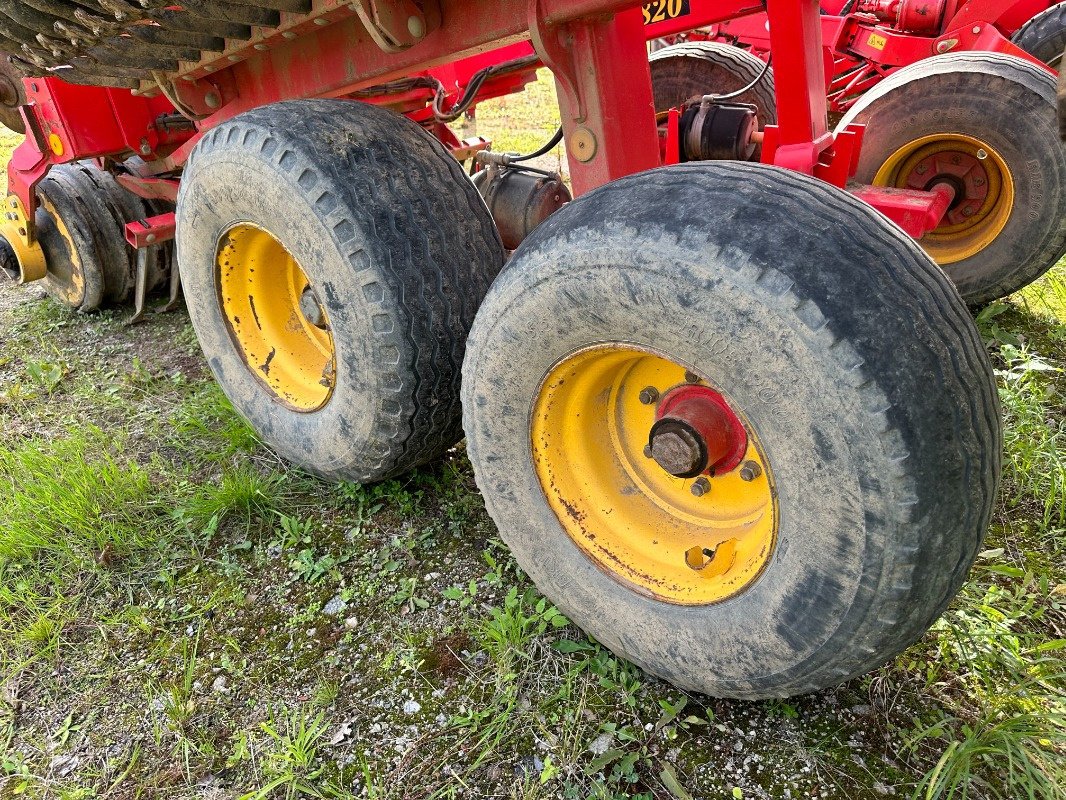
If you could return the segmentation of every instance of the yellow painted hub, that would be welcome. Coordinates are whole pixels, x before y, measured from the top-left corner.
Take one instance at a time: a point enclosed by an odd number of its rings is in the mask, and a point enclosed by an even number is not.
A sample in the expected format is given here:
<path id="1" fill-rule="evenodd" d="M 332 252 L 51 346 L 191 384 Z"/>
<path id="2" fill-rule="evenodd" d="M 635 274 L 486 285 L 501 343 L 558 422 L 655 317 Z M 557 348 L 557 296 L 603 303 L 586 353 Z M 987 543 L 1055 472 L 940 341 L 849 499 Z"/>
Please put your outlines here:
<path id="1" fill-rule="evenodd" d="M 335 349 L 328 318 L 315 296 L 309 280 L 297 261 L 277 239 L 260 227 L 244 223 L 228 229 L 220 238 L 217 250 L 218 285 L 223 312 L 232 338 L 252 373 L 279 400 L 297 411 L 310 412 L 323 407 L 332 395 L 335 379 Z"/>
<path id="2" fill-rule="evenodd" d="M 874 185 L 901 188 L 915 188 L 914 181 L 918 170 L 926 169 L 920 178 L 928 185 L 936 181 L 939 164 L 943 169 L 943 175 L 949 174 L 951 160 L 958 156 L 970 161 L 977 160 L 984 172 L 982 179 L 987 182 L 987 193 L 970 218 L 954 223 L 946 219 L 936 228 L 921 239 L 922 246 L 937 263 L 943 265 L 959 262 L 976 254 L 992 243 L 1003 230 L 1012 212 L 1015 195 L 1013 177 L 1004 159 L 996 150 L 981 140 L 962 134 L 938 134 L 915 139 L 896 150 L 876 172 Z M 963 199 L 957 196 L 956 203 Z"/>
<path id="3" fill-rule="evenodd" d="M 746 482 L 738 470 L 708 478 L 711 490 L 699 497 L 691 489 L 698 478 L 682 479 L 669 474 L 644 452 L 656 414 L 656 405 L 641 403 L 641 390 L 652 386 L 662 394 L 686 381 L 686 368 L 658 354 L 629 345 L 607 344 L 584 349 L 558 363 L 543 380 L 532 409 L 531 436 L 533 463 L 547 501 L 570 538 L 603 570 L 640 593 L 680 605 L 701 605 L 728 599 L 752 583 L 768 562 L 776 540 L 778 514 L 772 472 L 751 426 L 745 422 L 749 445 L 744 459 L 758 464 L 762 473 Z"/>
<path id="4" fill-rule="evenodd" d="M 8 241 L 14 252 L 19 265 L 20 275 L 19 283 L 27 283 L 44 278 L 47 272 L 46 258 L 40 243 L 36 240 L 34 231 L 22 202 L 14 195 L 9 195 L 6 200 L 4 214 L 0 221 L 0 235 Z"/>

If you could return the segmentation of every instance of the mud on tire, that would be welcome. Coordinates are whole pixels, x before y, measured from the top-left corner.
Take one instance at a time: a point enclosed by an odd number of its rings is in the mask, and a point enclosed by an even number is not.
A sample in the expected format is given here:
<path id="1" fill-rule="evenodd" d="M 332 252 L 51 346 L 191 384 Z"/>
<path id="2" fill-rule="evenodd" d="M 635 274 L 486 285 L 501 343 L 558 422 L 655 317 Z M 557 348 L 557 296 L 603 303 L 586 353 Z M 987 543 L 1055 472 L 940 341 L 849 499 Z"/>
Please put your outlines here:
<path id="1" fill-rule="evenodd" d="M 183 283 L 193 324 L 214 374 L 230 399 L 268 444 L 286 458 L 317 474 L 365 482 L 391 477 L 438 457 L 461 438 L 459 384 L 466 336 L 482 297 L 504 261 L 501 243 L 482 200 L 457 163 L 431 135 L 401 116 L 366 104 L 345 101 L 305 100 L 275 104 L 245 113 L 209 132 L 195 150 L 183 178 L 177 213 L 177 243 Z M 314 336 L 332 339 L 333 360 L 311 380 L 331 383 L 321 407 L 296 409 L 268 384 L 266 357 L 257 363 L 242 348 L 237 332 L 249 329 L 254 311 L 242 320 L 226 315 L 220 254 L 234 228 L 265 232 L 280 247 L 281 260 L 250 265 L 249 269 L 279 270 L 286 252 L 305 275 L 329 323 Z M 284 288 L 262 282 L 255 302 L 270 304 Z"/>
<path id="2" fill-rule="evenodd" d="M 967 309 L 946 277 L 912 241 L 868 207 L 842 191 L 800 174 L 760 165 L 718 161 L 664 168 L 617 181 L 574 201 L 526 239 L 487 296 L 470 337 L 463 392 L 468 449 L 488 509 L 521 566 L 548 597 L 589 633 L 622 656 L 683 688 L 723 697 L 760 698 L 799 694 L 834 685 L 878 666 L 920 637 L 956 594 L 977 554 L 990 514 L 999 474 L 1000 433 L 998 407 L 990 365 Z M 721 392 L 757 434 L 776 484 L 779 522 L 765 568 L 745 586 L 718 602 L 689 605 L 666 601 L 605 560 L 598 561 L 566 531 L 599 515 L 614 517 L 644 485 L 628 465 L 614 473 L 614 459 L 600 458 L 609 474 L 583 474 L 565 514 L 553 510 L 558 487 L 543 483 L 536 421 L 546 377 L 593 347 L 617 347 L 665 355 Z M 587 400 L 603 414 L 613 413 L 617 396 L 604 388 Z M 608 448 L 627 433 L 615 428 L 593 447 Z M 588 535 L 610 538 L 623 526 L 620 520 Z M 645 531 L 662 548 L 666 525 Z M 706 499 L 714 504 L 720 477 L 711 476 Z"/>

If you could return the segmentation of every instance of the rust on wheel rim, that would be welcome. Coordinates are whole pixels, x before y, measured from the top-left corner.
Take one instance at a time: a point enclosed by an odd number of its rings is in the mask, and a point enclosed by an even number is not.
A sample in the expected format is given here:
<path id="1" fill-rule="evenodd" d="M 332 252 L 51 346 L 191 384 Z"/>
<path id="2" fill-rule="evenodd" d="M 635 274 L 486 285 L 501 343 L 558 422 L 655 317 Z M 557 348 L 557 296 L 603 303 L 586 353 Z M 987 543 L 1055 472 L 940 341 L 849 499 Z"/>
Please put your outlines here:
<path id="1" fill-rule="evenodd" d="M 534 468 L 547 501 L 566 533 L 602 571 L 641 594 L 679 605 L 704 605 L 728 599 L 753 584 L 765 567 L 775 547 L 778 524 L 777 498 L 770 466 L 754 429 L 714 387 L 679 363 L 658 352 L 628 344 L 606 343 L 579 351 L 557 363 L 543 379 L 532 405 L 530 434 Z"/>

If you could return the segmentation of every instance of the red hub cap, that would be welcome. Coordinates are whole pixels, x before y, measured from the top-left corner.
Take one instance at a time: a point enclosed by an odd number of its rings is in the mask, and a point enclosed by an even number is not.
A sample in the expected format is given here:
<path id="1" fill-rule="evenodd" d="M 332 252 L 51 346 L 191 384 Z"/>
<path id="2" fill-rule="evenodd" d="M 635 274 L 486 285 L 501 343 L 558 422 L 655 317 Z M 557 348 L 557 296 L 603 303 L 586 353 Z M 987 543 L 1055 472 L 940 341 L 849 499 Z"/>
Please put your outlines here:
<path id="1" fill-rule="evenodd" d="M 747 449 L 747 435 L 743 425 L 720 394 L 703 385 L 688 385 L 673 389 L 664 396 L 657 411 L 657 419 L 651 430 L 649 440 L 649 455 L 669 474 L 682 478 L 690 478 L 704 473 L 729 472 L 740 463 Z"/>

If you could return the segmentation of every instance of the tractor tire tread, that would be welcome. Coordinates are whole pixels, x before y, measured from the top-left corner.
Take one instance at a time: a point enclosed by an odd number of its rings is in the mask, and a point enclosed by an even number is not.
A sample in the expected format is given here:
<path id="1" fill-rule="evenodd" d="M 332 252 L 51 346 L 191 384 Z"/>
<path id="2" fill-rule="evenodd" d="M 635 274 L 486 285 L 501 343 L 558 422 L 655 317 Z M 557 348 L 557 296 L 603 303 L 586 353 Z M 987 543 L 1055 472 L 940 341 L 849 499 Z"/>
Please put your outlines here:
<path id="1" fill-rule="evenodd" d="M 364 482 L 397 476 L 441 456 L 462 437 L 460 383 L 466 336 L 480 302 L 503 262 L 502 245 L 481 198 L 461 167 L 430 134 L 401 116 L 366 104 L 325 100 L 302 100 L 275 104 L 246 112 L 210 132 L 194 151 L 186 172 L 191 175 L 212 152 L 235 147 L 251 149 L 270 161 L 296 194 L 316 208 L 340 252 L 347 254 L 354 270 L 368 273 L 362 285 L 366 298 L 377 297 L 382 316 L 369 349 L 380 373 L 392 375 L 389 403 L 400 411 L 397 415 L 378 414 L 372 445 L 358 465 L 340 469 L 343 477 Z M 364 245 L 352 251 L 354 231 L 359 231 Z M 441 199 L 442 188 L 454 187 L 448 204 Z M 400 364 L 392 362 L 394 353 L 402 354 Z M 182 201 L 179 197 L 178 216 L 181 225 Z"/>
<path id="2" fill-rule="evenodd" d="M 1061 58 L 1066 47 L 1066 3 L 1058 3 L 1037 14 L 1020 27 L 1011 37 L 1011 42 L 1045 63 L 1049 64 Z"/>
<path id="3" fill-rule="evenodd" d="M 656 63 L 676 58 L 687 58 L 698 59 L 725 67 L 746 84 L 758 78 L 765 65 L 759 58 L 746 50 L 723 42 L 699 41 L 692 41 L 671 45 L 656 51 L 649 58 L 654 73 Z M 775 124 L 777 119 L 775 90 L 773 70 L 771 66 L 766 72 L 765 76 L 750 91 L 759 98 L 760 120 L 761 124 Z"/>
<path id="4" fill-rule="evenodd" d="M 622 653 L 649 670 L 685 688 L 738 698 L 754 699 L 806 693 L 831 686 L 870 671 L 918 639 L 947 606 L 964 581 L 989 522 L 998 481 L 1001 438 L 998 401 L 991 366 L 967 308 L 943 272 L 904 234 L 859 200 L 800 174 L 769 167 L 731 163 L 682 165 L 615 181 L 548 221 L 527 240 L 495 284 L 471 336 L 464 391 L 468 451 L 475 466 L 483 465 L 488 445 L 477 432 L 478 376 L 497 355 L 492 352 L 493 328 L 506 318 L 516 298 L 553 275 L 551 253 L 574 252 L 602 240 L 596 229 L 611 215 L 625 214 L 624 230 L 636 232 L 662 226 L 651 207 L 627 200 L 637 189 L 680 198 L 700 182 L 738 200 L 746 216 L 760 219 L 779 214 L 804 219 L 817 207 L 823 230 L 853 230 L 854 237 L 824 237 L 825 256 L 817 266 L 789 265 L 784 273 L 773 267 L 750 271 L 741 260 L 731 281 L 747 283 L 746 291 L 770 296 L 775 307 L 786 307 L 810 329 L 809 340 L 821 348 L 838 381 L 857 388 L 869 416 L 862 429 L 878 432 L 892 487 L 882 493 L 899 498 L 890 525 L 899 531 L 898 540 L 880 542 L 886 549 L 880 562 L 870 561 L 848 617 L 817 650 L 785 672 L 751 681 L 696 678 L 661 661 L 642 663 L 639 648 Z M 958 448 L 965 480 L 951 486 L 965 485 L 968 496 L 951 498 L 962 519 L 950 526 L 916 523 L 938 507 L 936 467 L 913 455 L 932 436 L 942 436 Z M 885 297 L 883 325 L 848 329 L 848 292 L 834 293 L 829 287 L 856 281 L 847 265 L 864 270 L 863 289 Z M 497 517 L 500 503 L 513 503 L 492 478 L 474 470 L 490 511 Z M 697 247 L 696 233 L 674 227 L 662 231 L 664 247 Z M 881 337 L 884 328 L 911 333 L 906 357 Z M 944 394 L 920 392 L 925 382 L 938 387 L 958 404 L 945 403 Z M 581 616 L 562 596 L 551 598 L 566 612 Z M 794 628 L 789 634 L 802 642 L 806 631 Z M 945 410 L 953 414 L 948 427 L 940 427 Z"/>

